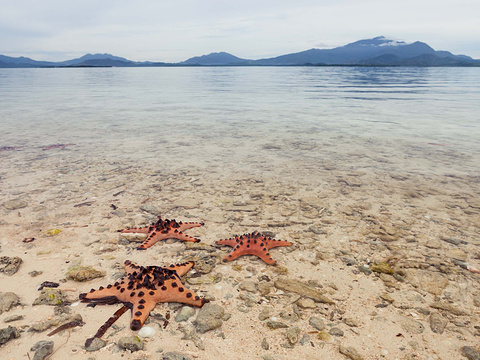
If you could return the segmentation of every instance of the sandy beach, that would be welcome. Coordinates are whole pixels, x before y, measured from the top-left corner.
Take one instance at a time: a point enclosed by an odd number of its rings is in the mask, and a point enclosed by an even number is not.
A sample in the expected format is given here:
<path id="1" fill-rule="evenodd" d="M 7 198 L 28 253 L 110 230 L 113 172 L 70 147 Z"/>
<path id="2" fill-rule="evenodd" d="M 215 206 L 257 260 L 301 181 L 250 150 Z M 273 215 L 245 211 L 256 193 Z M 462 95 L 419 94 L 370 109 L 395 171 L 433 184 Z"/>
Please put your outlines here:
<path id="1" fill-rule="evenodd" d="M 248 142 L 249 151 L 232 153 L 232 162 L 174 161 L 192 150 L 187 145 L 169 144 L 147 161 L 100 155 L 87 143 L 43 149 L 39 140 L 19 148 L 1 151 L 0 263 L 0 319 L 2 332 L 10 327 L 9 338 L 0 348 L 1 359 L 33 359 L 32 347 L 40 341 L 53 341 L 53 352 L 42 359 L 196 359 L 259 359 L 268 360 L 307 359 L 478 359 L 480 328 L 480 274 L 480 178 L 476 172 L 479 154 L 469 154 L 448 146 L 419 142 L 417 147 L 399 142 L 373 142 L 364 148 L 359 140 L 332 136 L 324 144 L 311 141 L 265 141 L 259 137 Z M 110 284 L 123 276 L 125 259 L 141 265 L 166 266 L 193 260 L 196 266 L 182 278 L 183 285 L 209 300 L 208 309 L 218 321 L 210 330 L 200 329 L 197 317 L 204 310 L 175 303 L 157 304 L 144 326 L 155 330 L 152 337 L 136 337 L 138 332 L 130 330 L 130 310 L 105 333 L 101 347 L 88 352 L 83 345 L 122 304 L 90 306 L 79 302 L 79 294 Z M 120 229 L 154 223 L 158 217 L 205 223 L 184 232 L 202 240 L 198 244 L 175 240 L 160 241 L 145 251 L 135 250 L 142 238 L 116 232 Z M 232 249 L 214 242 L 255 230 L 294 244 L 269 251 L 278 264 L 271 267 L 255 256 L 243 256 L 231 262 L 221 261 Z M 80 317 L 84 324 L 47 337 L 56 327 Z M 38 290 L 44 281 L 60 283 L 53 297 L 48 285 L 43 291 L 47 299 L 34 306 L 43 292 Z M 90 267 L 86 275 L 100 276 L 82 281 L 69 274 L 79 266 Z M 137 351 L 125 350 L 125 341 L 137 342 Z M 304 154 L 300 162 L 289 153 Z M 48 298 L 58 305 L 43 304 Z M 251 162 L 248 168 L 240 166 L 247 160 Z M 225 144 L 222 152 L 232 150 Z M 255 149 L 262 153 L 256 160 Z"/>

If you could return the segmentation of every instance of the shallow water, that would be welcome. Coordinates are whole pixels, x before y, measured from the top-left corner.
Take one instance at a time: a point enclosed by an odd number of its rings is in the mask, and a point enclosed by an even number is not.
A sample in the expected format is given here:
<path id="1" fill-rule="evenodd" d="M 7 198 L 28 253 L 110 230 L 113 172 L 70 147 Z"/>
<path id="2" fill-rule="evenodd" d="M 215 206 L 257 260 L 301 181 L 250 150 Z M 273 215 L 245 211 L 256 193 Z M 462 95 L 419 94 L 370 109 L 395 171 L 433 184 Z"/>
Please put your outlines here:
<path id="1" fill-rule="evenodd" d="M 99 68 L 77 69 L 0 69 L 0 119 L 3 129 L 0 138 L 0 146 L 37 146 L 58 143 L 74 143 L 77 156 L 103 159 L 143 161 L 168 161 L 171 169 L 192 166 L 204 168 L 209 166 L 256 171 L 274 170 L 278 163 L 301 161 L 315 167 L 328 162 L 344 168 L 384 168 L 389 171 L 439 173 L 473 173 L 478 170 L 480 129 L 480 69 L 470 68 L 257 67 L 210 67 L 206 68 Z M 376 155 L 388 160 L 389 166 L 385 167 L 385 162 L 372 160 Z"/>

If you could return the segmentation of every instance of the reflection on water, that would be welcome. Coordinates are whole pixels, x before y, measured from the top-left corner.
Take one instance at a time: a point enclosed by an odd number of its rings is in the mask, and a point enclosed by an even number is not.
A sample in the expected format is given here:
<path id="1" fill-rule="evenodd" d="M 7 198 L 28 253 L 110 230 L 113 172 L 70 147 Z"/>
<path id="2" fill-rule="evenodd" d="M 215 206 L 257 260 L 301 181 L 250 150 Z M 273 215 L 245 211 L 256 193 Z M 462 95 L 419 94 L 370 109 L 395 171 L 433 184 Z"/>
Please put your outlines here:
<path id="1" fill-rule="evenodd" d="M 478 156 L 478 142 L 480 138 L 480 70 L 473 68 L 390 68 L 352 67 L 209 67 L 205 68 L 101 68 L 79 69 L 0 69 L 0 118 L 4 129 L 0 145 L 38 145 L 57 142 L 74 143 L 92 156 L 132 159 L 153 159 L 170 154 L 199 166 L 211 162 L 249 167 L 256 156 L 277 161 L 291 159 L 319 161 L 335 154 L 331 161 L 348 163 L 347 150 L 385 152 L 392 158 L 424 157 L 432 169 L 436 167 L 438 154 L 453 152 L 464 160 L 452 162 L 451 166 L 468 171 Z M 446 145 L 432 157 L 429 143 Z M 416 155 L 409 154 L 413 149 L 419 149 Z"/>

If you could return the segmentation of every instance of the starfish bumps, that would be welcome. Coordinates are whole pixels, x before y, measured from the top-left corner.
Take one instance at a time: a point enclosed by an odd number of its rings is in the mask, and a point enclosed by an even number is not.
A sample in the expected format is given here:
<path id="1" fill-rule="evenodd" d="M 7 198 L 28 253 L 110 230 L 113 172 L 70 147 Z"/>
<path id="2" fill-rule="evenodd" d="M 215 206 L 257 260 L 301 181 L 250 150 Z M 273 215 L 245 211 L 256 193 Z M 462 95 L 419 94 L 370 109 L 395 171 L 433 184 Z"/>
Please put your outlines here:
<path id="1" fill-rule="evenodd" d="M 184 234 L 183 231 L 194 227 L 199 227 L 203 225 L 203 223 L 190 222 L 186 223 L 178 222 L 173 219 L 172 220 L 166 219 L 164 220 L 159 216 L 157 222 L 146 227 L 132 228 L 121 230 L 118 232 L 127 233 L 139 233 L 148 234 L 146 240 L 136 249 L 140 250 L 144 250 L 150 247 L 159 241 L 174 238 L 180 240 L 195 242 L 199 242 L 200 240 L 191 236 Z"/>
<path id="2" fill-rule="evenodd" d="M 107 304 L 122 303 L 132 310 L 130 326 L 131 330 L 139 330 L 143 325 L 150 313 L 155 307 L 157 303 L 166 302 L 179 302 L 198 307 L 202 307 L 208 300 L 199 297 L 196 293 L 185 288 L 181 282 L 180 277 L 188 272 L 193 266 L 195 262 L 191 261 L 181 264 L 171 265 L 167 267 L 149 266 L 145 267 L 136 265 L 128 260 L 125 263 L 126 277 L 119 280 L 113 285 L 109 285 L 105 288 L 101 287 L 97 290 L 92 289 L 89 293 L 84 293 L 79 295 L 80 301 L 95 304 Z"/>
<path id="3" fill-rule="evenodd" d="M 233 238 L 217 241 L 217 244 L 230 246 L 234 248 L 233 250 L 223 261 L 227 262 L 235 259 L 243 255 L 256 255 L 269 265 L 274 265 L 276 260 L 273 260 L 268 251 L 272 248 L 276 247 L 293 245 L 290 242 L 281 240 L 275 240 L 265 236 L 256 231 L 250 234 L 245 234 L 241 236 L 236 236 Z"/>

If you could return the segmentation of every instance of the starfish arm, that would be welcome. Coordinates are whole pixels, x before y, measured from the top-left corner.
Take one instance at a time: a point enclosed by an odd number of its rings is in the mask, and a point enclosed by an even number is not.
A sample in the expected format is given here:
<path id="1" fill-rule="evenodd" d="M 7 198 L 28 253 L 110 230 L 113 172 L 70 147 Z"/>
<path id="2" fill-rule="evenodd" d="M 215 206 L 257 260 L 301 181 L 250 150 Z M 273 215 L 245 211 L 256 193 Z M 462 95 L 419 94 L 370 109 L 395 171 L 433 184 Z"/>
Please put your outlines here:
<path id="1" fill-rule="evenodd" d="M 199 227 L 205 224 L 202 223 L 192 222 L 185 223 L 179 222 L 179 226 L 178 229 L 179 231 L 183 231 L 188 229 L 196 227 Z"/>
<path id="2" fill-rule="evenodd" d="M 156 306 L 156 301 L 150 296 L 144 298 L 142 302 L 142 299 L 141 299 L 133 304 L 132 310 L 132 314 L 130 324 L 130 328 L 135 331 L 140 329 L 144 324 L 150 313 Z"/>
<path id="3" fill-rule="evenodd" d="M 177 264 L 168 266 L 169 271 L 170 270 L 173 270 L 177 272 L 178 276 L 182 276 L 186 274 L 194 265 L 194 261 L 190 261 L 182 264 Z"/>
<path id="4" fill-rule="evenodd" d="M 153 230 L 152 226 L 146 226 L 148 227 L 143 227 L 129 228 L 121 230 L 119 230 L 119 232 L 124 233 L 140 233 L 147 234 Z"/>
<path id="5" fill-rule="evenodd" d="M 101 287 L 97 290 L 92 289 L 87 293 L 83 293 L 79 295 L 79 299 L 83 302 L 98 304 L 112 304 L 119 301 L 118 296 L 118 292 L 115 287 L 110 286 L 105 288 Z"/>
<path id="6" fill-rule="evenodd" d="M 269 249 L 277 247 L 287 246 L 291 246 L 292 244 L 291 242 L 280 240 L 268 239 L 270 240 L 266 241 L 266 248 Z"/>
<path id="7" fill-rule="evenodd" d="M 153 292 L 155 293 L 154 298 L 156 302 L 177 302 L 195 306 L 198 307 L 202 307 L 208 300 L 199 297 L 195 292 L 185 288 L 179 280 L 171 279 L 166 281 L 162 287 Z"/>
<path id="8" fill-rule="evenodd" d="M 237 243 L 236 240 L 236 238 L 231 238 L 229 239 L 225 239 L 216 241 L 216 244 L 221 245 L 225 245 L 233 247 L 235 247 Z"/>

